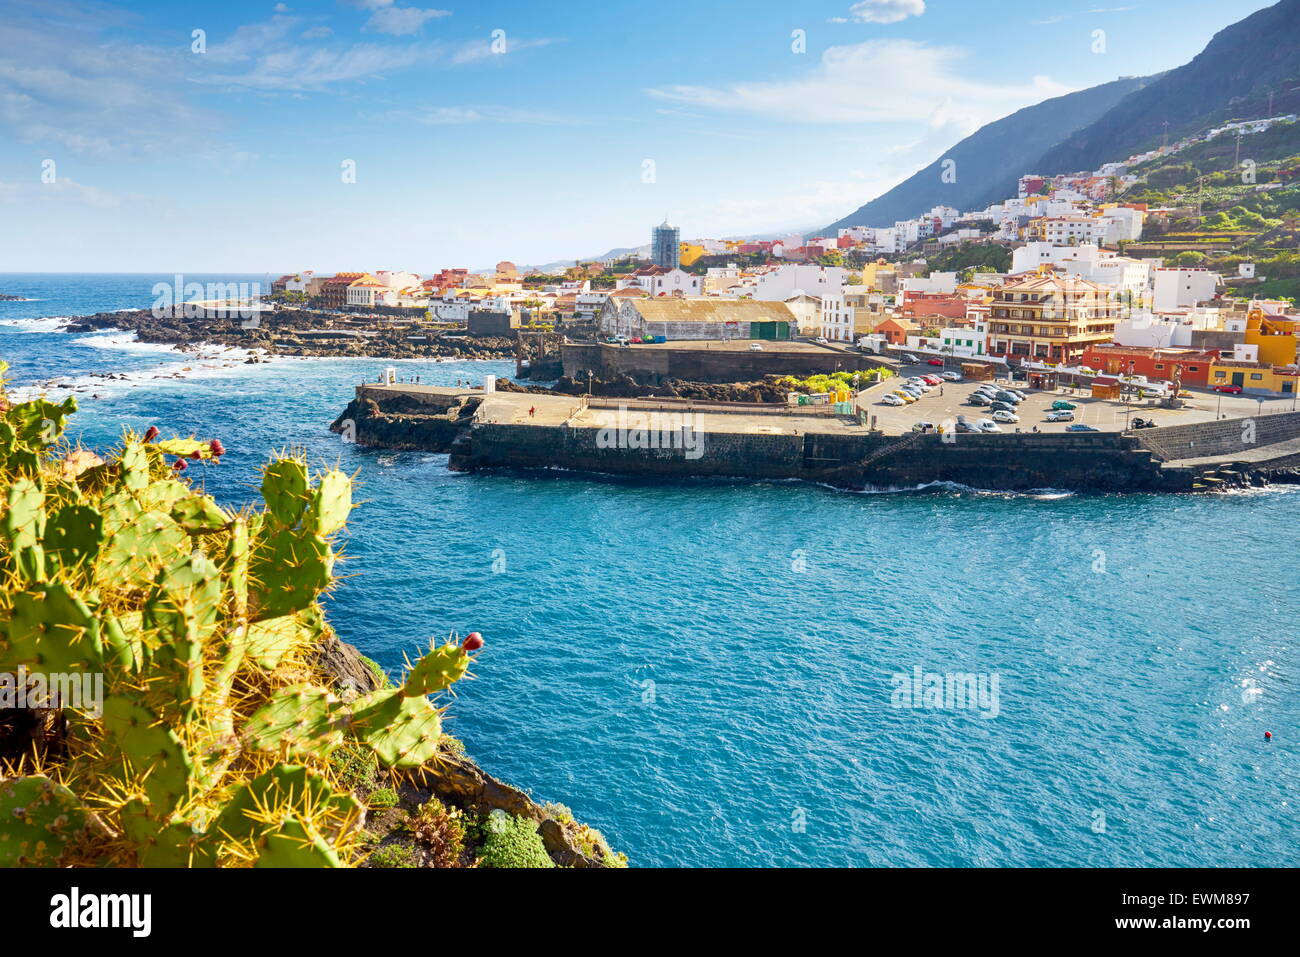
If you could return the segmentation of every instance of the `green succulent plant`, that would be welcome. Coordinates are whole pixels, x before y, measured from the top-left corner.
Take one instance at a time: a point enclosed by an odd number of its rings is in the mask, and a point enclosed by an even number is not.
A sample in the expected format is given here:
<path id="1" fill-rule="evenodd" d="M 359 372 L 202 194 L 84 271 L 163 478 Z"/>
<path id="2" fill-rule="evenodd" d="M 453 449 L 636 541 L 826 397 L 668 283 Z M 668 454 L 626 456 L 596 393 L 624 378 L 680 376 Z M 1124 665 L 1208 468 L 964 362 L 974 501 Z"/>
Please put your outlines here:
<path id="1" fill-rule="evenodd" d="M 300 457 L 281 457 L 263 469 L 263 508 L 235 515 L 193 488 L 173 466 L 175 461 L 213 462 L 222 447 L 190 438 L 149 442 L 129 431 L 111 459 L 77 468 L 61 436 L 76 403 L 38 401 L 0 408 L 0 672 L 103 675 L 103 708 L 64 707 L 68 743 L 56 760 L 30 756 L 0 768 L 0 866 L 45 865 L 336 867 L 357 862 L 355 832 L 364 810 L 339 779 L 330 755 L 341 746 L 363 749 L 389 768 L 411 768 L 438 757 L 442 710 L 428 698 L 464 677 L 473 659 L 454 642 L 434 647 L 412 665 L 404 683 L 344 702 L 306 663 L 329 629 L 317 600 L 334 583 L 335 537 L 344 528 L 352 505 L 352 481 L 336 469 L 314 474 Z"/>

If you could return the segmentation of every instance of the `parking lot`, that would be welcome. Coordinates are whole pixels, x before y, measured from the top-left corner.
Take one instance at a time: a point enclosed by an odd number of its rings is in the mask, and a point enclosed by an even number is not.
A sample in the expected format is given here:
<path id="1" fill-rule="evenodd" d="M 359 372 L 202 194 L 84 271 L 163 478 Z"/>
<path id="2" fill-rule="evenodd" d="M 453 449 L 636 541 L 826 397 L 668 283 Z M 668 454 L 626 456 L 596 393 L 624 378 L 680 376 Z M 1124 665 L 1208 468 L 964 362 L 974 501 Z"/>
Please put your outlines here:
<path id="1" fill-rule="evenodd" d="M 1154 405 L 1152 401 L 1131 399 L 1127 402 L 1094 398 L 1084 389 L 1031 390 L 1023 382 L 1012 383 L 1004 378 L 991 384 L 1002 386 L 1011 385 L 1029 397 L 1014 409 L 1020 422 L 998 424 L 1004 432 L 1022 431 L 1065 432 L 1070 424 L 1082 423 L 1102 431 L 1121 431 L 1136 418 L 1153 420 L 1160 426 L 1212 421 L 1220 417 L 1241 417 L 1293 410 L 1295 399 L 1267 399 L 1262 403 L 1255 397 L 1222 395 L 1210 391 L 1194 390 L 1181 409 L 1167 409 Z M 915 423 L 923 421 L 938 425 L 964 415 L 970 421 L 992 417 L 988 407 L 972 405 L 967 400 L 980 383 L 966 379 L 937 386 L 913 403 L 903 406 L 890 406 L 881 401 L 883 396 L 896 390 L 908 377 L 940 373 L 942 369 L 922 364 L 900 367 L 899 378 L 887 379 L 858 395 L 858 406 L 876 418 L 876 426 L 889 434 L 899 434 L 910 431 Z M 1064 400 L 1076 405 L 1073 422 L 1047 422 L 1046 418 L 1053 401 Z"/>

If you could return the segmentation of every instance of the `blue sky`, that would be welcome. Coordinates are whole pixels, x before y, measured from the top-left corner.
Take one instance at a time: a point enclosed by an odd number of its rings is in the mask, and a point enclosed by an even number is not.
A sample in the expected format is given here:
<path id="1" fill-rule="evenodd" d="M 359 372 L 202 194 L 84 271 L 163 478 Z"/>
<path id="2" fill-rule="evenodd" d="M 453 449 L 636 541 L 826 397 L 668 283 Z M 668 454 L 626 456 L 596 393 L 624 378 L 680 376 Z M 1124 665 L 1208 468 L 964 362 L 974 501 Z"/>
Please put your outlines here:
<path id="1" fill-rule="evenodd" d="M 981 124 L 1052 95 L 1184 64 L 1221 28 L 1269 4 L 1253 0 L 1080 0 L 879 0 L 558 2 L 345 0 L 310 3 L 0 1 L 0 271 L 268 271 L 403 268 L 426 273 L 446 266 L 549 262 L 647 242 L 650 227 L 668 215 L 689 236 L 739 235 L 821 225 L 846 214 L 928 163 Z M 1098 29 L 1105 31 L 1105 53 L 1092 52 Z M 348 160 L 355 164 L 355 182 L 343 182 Z"/>

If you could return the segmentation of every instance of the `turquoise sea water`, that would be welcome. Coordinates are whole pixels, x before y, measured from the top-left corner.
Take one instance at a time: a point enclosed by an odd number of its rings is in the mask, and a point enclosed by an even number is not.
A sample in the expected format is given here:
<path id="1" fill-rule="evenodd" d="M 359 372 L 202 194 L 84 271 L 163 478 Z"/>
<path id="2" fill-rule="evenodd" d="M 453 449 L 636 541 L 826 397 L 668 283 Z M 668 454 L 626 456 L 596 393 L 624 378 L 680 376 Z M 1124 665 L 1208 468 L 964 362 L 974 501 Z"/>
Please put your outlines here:
<path id="1" fill-rule="evenodd" d="M 89 444 L 109 444 L 123 424 L 220 437 L 230 451 L 220 468 L 190 471 L 226 502 L 253 499 L 258 466 L 272 449 L 293 445 L 359 474 L 361 492 L 346 548 L 348 578 L 331 600 L 331 618 L 342 635 L 392 669 L 432 635 L 481 630 L 488 644 L 452 707 L 450 728 L 488 770 L 600 827 L 638 865 L 1290 865 L 1296 863 L 1297 617 L 1296 527 L 1300 492 L 1288 488 L 1200 497 L 1004 495 L 958 490 L 856 495 L 803 484 L 700 482 L 665 485 L 561 473 L 451 475 L 443 456 L 356 449 L 325 430 L 360 381 L 389 363 L 378 360 L 287 361 L 255 366 L 189 358 L 117 335 L 69 336 L 35 319 L 149 304 L 153 277 L 0 276 L 0 292 L 38 296 L 43 302 L 0 303 L 0 350 L 18 387 L 59 375 L 88 387 L 73 429 Z M 898 707 L 892 677 L 913 672 L 997 676 L 997 712 Z M 508 363 L 401 363 L 401 373 L 440 383 L 512 372 Z M 130 379 L 87 379 L 87 375 L 124 370 Z"/>

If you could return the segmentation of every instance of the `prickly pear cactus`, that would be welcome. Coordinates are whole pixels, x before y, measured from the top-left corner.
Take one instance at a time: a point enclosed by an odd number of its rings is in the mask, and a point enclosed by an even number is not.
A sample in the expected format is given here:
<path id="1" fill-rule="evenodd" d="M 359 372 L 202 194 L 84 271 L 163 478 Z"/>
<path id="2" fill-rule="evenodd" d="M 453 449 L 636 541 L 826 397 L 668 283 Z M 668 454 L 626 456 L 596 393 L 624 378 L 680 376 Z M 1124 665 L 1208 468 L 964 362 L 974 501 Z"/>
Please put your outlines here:
<path id="1" fill-rule="evenodd" d="M 85 809 L 72 791 L 41 774 L 0 781 L 0 867 L 31 866 L 53 866 L 63 852 L 78 836 L 87 822 Z"/>
<path id="2" fill-rule="evenodd" d="M 0 400 L 0 639 L 0 671 L 102 677 L 103 701 L 62 702 L 65 735 L 59 753 L 26 756 L 0 768 L 0 866 L 95 862 L 121 866 L 335 867 L 358 860 L 354 835 L 363 810 L 336 776 L 330 755 L 343 744 L 370 748 L 389 767 L 412 768 L 439 756 L 442 710 L 428 698 L 467 675 L 471 653 L 453 643 L 435 647 L 413 664 L 403 685 L 349 701 L 339 698 L 312 668 L 313 650 L 332 634 L 317 601 L 334 582 L 335 538 L 345 527 L 352 504 L 352 480 L 335 469 L 315 474 L 300 457 L 283 457 L 264 467 L 261 488 L 265 508 L 231 513 L 189 485 L 189 467 L 215 467 L 226 450 L 220 442 L 127 432 L 116 455 L 103 459 L 61 441 L 74 402 L 9 404 Z"/>

